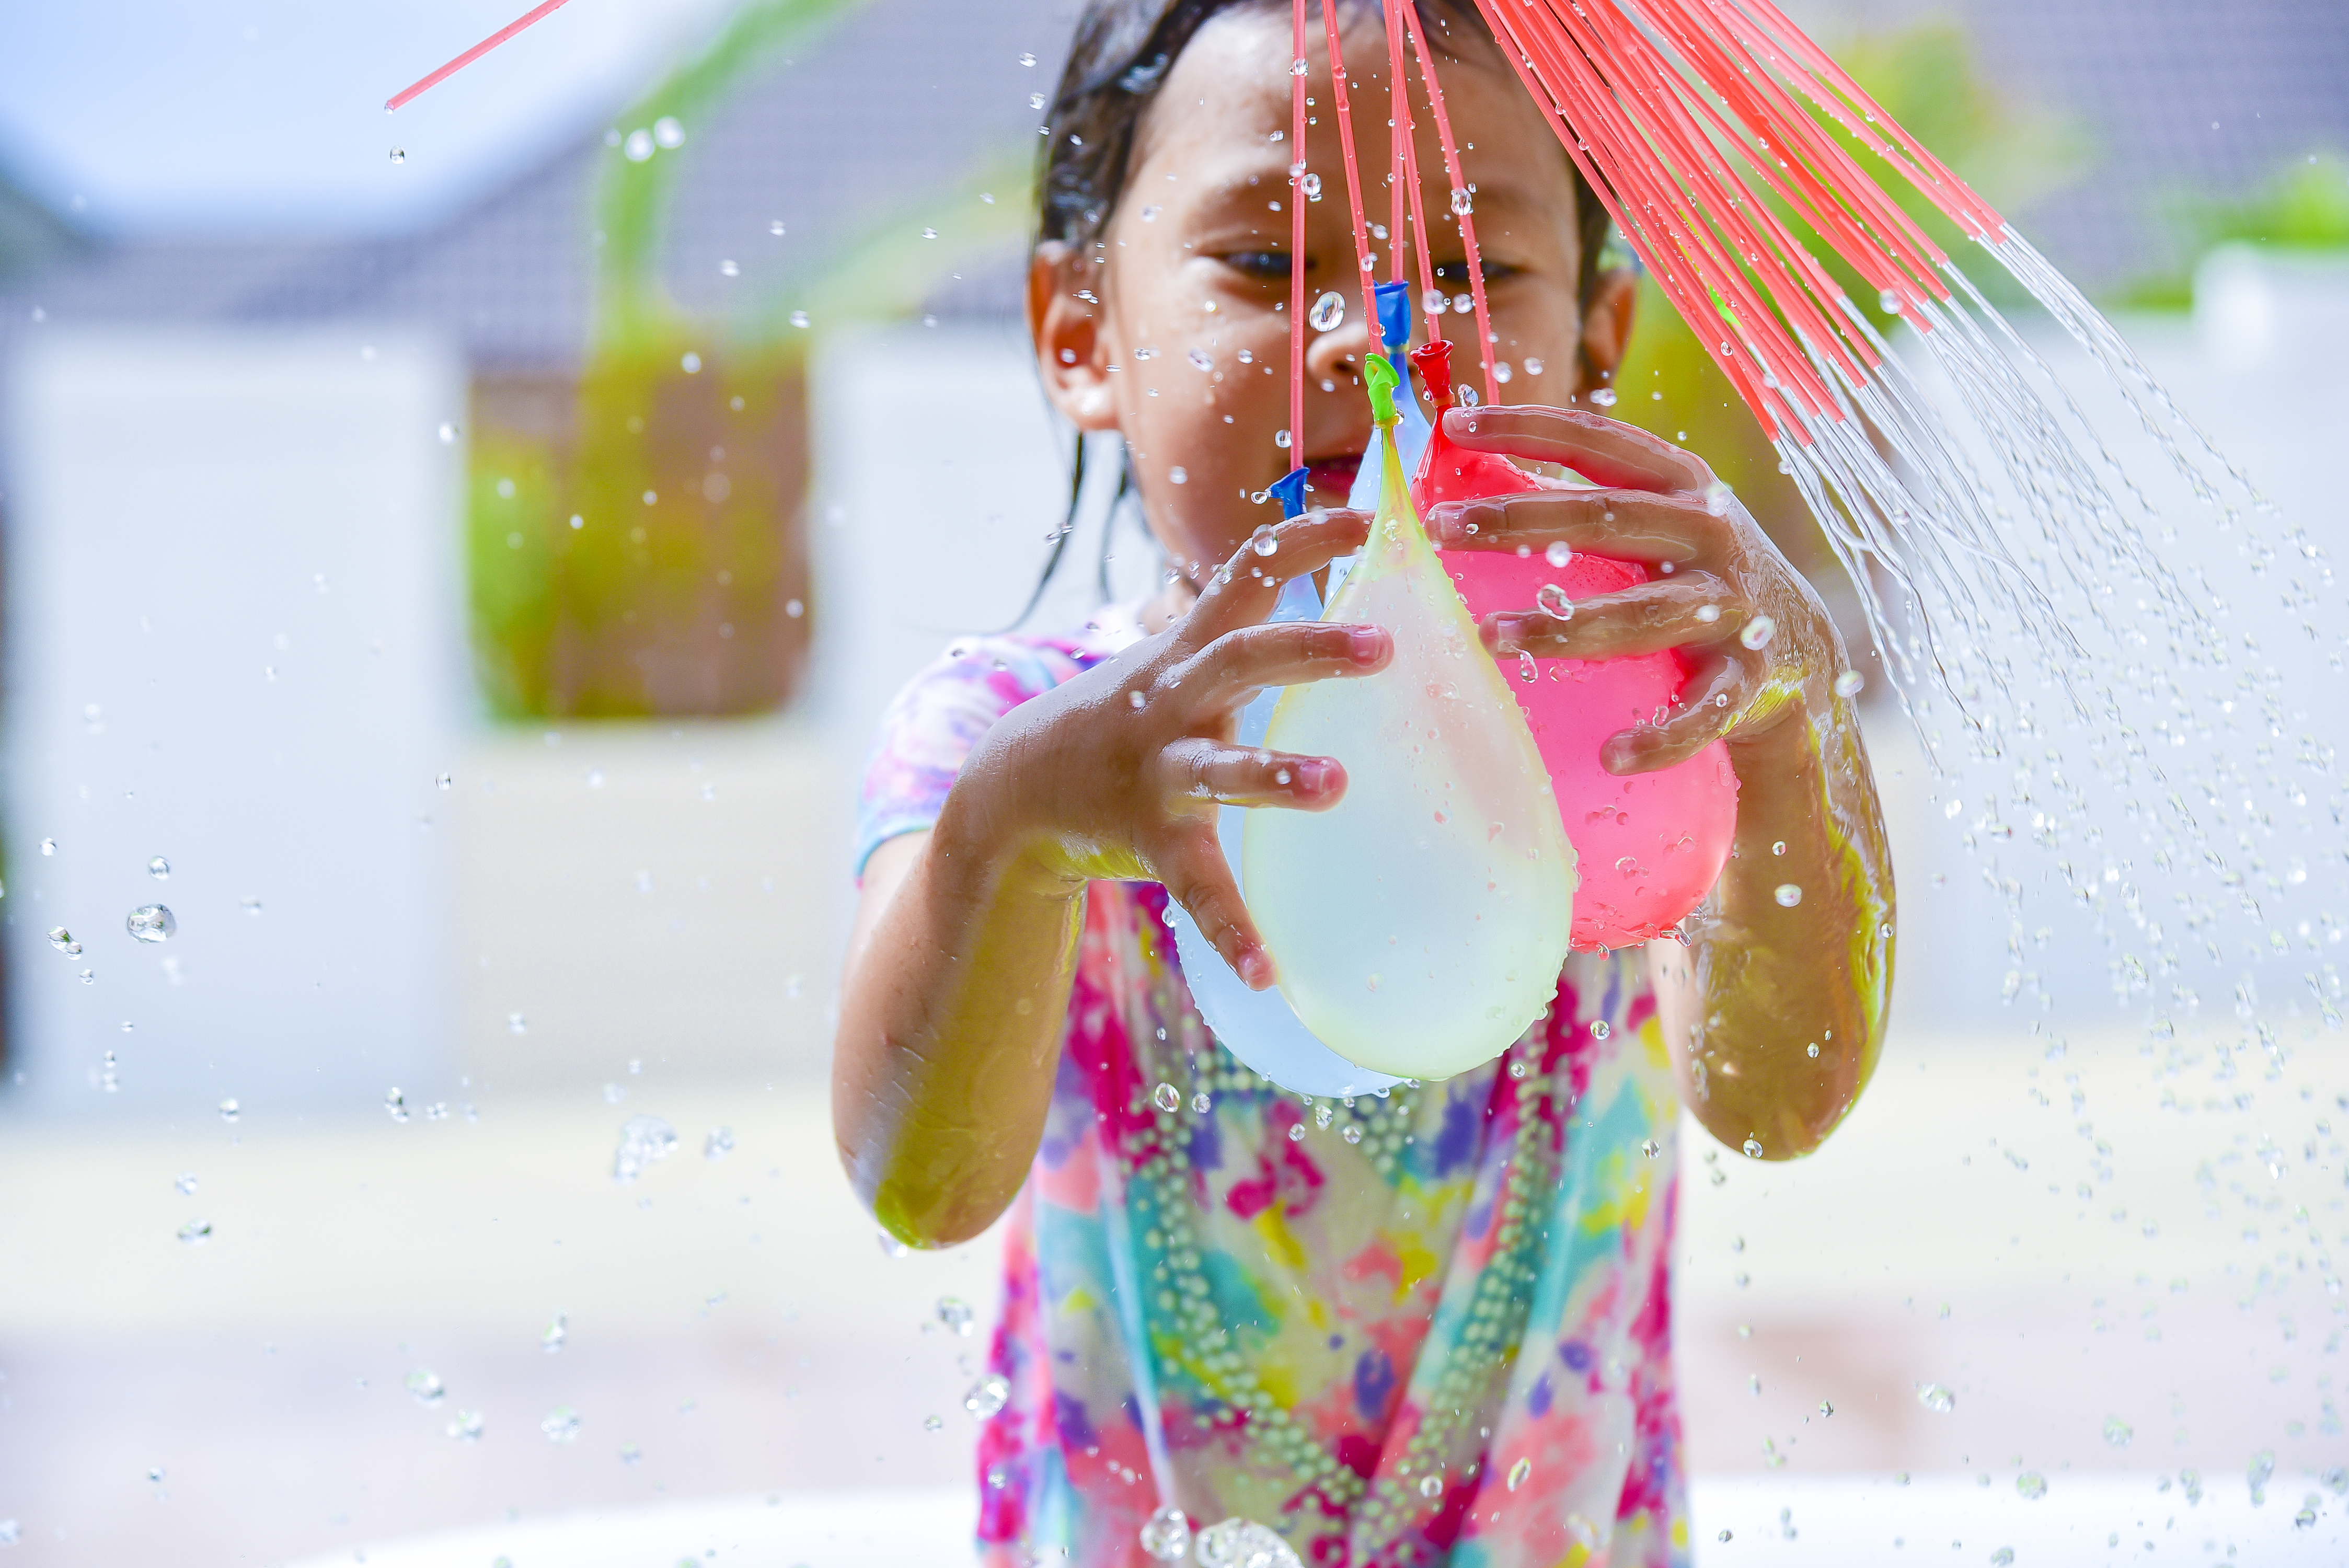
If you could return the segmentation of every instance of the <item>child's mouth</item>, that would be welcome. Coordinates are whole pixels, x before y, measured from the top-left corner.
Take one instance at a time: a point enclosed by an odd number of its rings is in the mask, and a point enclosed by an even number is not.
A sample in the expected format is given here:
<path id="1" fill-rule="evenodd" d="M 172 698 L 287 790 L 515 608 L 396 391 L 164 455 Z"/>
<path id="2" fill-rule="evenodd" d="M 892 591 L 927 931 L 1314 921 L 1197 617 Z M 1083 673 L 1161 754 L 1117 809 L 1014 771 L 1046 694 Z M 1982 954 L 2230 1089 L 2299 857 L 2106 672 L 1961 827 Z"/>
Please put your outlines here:
<path id="1" fill-rule="evenodd" d="M 1357 454 L 1314 460 L 1308 465 L 1309 506 L 1340 507 L 1345 504 L 1354 484 L 1361 461 L 1361 456 Z"/>

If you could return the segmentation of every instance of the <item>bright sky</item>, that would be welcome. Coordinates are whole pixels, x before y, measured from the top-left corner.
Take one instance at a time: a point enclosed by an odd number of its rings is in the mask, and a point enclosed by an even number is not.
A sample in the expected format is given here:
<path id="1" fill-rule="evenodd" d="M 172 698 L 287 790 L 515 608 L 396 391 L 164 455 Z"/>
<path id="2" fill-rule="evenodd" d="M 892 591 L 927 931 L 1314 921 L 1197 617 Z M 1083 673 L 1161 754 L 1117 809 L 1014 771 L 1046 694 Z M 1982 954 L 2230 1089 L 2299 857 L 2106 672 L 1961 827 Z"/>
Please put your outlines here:
<path id="1" fill-rule="evenodd" d="M 0 8 L 0 173 L 60 209 L 91 230 L 110 234 L 311 234 L 394 232 L 427 222 L 598 124 L 647 86 L 688 44 L 707 36 L 731 0 L 570 0 L 567 5 L 388 117 L 381 106 L 394 93 L 533 8 L 535 0 L 31 0 Z"/>

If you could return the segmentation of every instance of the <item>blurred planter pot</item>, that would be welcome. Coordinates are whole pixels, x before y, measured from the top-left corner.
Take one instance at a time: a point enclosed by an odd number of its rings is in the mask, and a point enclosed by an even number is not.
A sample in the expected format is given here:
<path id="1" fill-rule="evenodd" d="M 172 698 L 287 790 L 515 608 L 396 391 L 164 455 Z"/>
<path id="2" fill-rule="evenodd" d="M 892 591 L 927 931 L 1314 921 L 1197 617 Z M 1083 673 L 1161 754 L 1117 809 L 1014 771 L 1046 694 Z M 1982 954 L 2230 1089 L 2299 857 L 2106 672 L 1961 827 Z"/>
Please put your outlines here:
<path id="1" fill-rule="evenodd" d="M 492 712 L 509 718 L 745 715 L 774 710 L 793 695 L 810 642 L 803 513 L 809 462 L 803 359 L 781 352 L 723 355 L 678 341 L 599 354 L 577 377 L 481 375 L 473 383 L 468 538 L 476 672 Z"/>

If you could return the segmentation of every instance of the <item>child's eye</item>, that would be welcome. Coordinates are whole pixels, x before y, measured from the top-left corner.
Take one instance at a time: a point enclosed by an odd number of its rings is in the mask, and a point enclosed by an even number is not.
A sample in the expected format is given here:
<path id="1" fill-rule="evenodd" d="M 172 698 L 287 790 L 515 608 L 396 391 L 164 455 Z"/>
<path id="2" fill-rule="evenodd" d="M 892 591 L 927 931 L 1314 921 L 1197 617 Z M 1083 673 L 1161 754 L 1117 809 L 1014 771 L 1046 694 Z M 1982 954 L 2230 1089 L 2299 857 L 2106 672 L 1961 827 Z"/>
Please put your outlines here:
<path id="1" fill-rule="evenodd" d="M 1253 279 L 1287 279 L 1290 273 L 1290 258 L 1286 252 L 1260 251 L 1244 251 L 1226 253 L 1218 258 L 1226 265 Z"/>
<path id="2" fill-rule="evenodd" d="M 1441 262 L 1433 270 L 1437 283 L 1454 288 L 1468 287 L 1468 272 L 1465 261 Z M 1519 269 L 1484 256 L 1481 260 L 1484 283 L 1488 289 L 1500 281 L 1516 274 Z"/>

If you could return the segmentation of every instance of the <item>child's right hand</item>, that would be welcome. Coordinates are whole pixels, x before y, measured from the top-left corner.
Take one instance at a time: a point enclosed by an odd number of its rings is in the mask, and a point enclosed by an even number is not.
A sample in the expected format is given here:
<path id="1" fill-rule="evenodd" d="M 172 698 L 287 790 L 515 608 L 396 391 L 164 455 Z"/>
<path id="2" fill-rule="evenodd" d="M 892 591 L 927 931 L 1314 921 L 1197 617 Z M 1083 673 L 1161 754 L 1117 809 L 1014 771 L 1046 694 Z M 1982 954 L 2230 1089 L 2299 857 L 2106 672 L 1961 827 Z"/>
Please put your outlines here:
<path id="1" fill-rule="evenodd" d="M 1362 548 L 1371 520 L 1363 512 L 1313 511 L 1271 529 L 1271 554 L 1245 542 L 1174 625 L 1010 712 L 988 731 L 966 764 L 941 814 L 940 837 L 987 845 L 1004 873 L 1048 891 L 1075 892 L 1092 879 L 1161 882 L 1244 982 L 1258 990 L 1273 983 L 1273 966 L 1241 899 L 1216 834 L 1216 808 L 1225 803 L 1321 811 L 1342 799 L 1347 777 L 1339 760 L 1245 748 L 1234 744 L 1239 713 L 1261 688 L 1374 674 L 1392 659 L 1392 636 L 1380 627 L 1309 622 L 1265 624 L 1283 583 Z"/>

